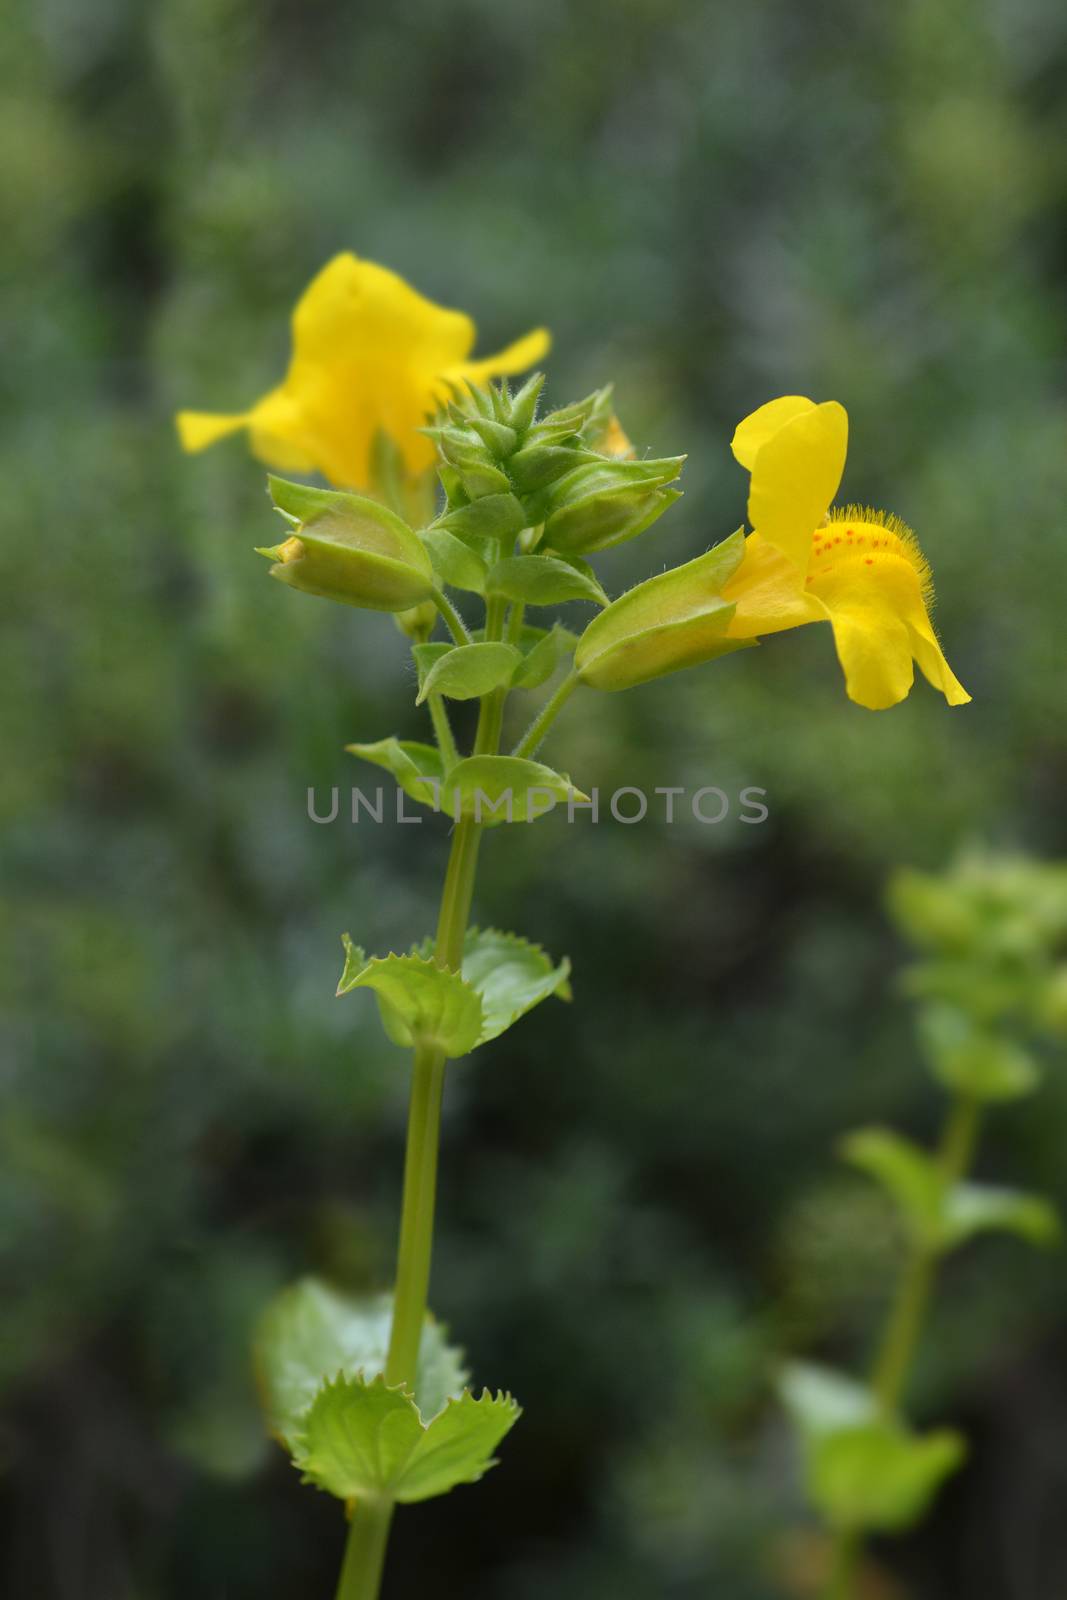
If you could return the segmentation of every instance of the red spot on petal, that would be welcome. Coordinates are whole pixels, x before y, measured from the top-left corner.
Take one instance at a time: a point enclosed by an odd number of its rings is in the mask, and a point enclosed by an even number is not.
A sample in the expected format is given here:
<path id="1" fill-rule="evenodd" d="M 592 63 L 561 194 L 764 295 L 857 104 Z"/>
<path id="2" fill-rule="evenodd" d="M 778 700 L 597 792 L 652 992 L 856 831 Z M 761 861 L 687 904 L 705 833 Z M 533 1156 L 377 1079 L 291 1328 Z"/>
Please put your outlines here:
<path id="1" fill-rule="evenodd" d="M 865 564 L 869 565 L 873 564 L 873 558 L 865 558 Z"/>

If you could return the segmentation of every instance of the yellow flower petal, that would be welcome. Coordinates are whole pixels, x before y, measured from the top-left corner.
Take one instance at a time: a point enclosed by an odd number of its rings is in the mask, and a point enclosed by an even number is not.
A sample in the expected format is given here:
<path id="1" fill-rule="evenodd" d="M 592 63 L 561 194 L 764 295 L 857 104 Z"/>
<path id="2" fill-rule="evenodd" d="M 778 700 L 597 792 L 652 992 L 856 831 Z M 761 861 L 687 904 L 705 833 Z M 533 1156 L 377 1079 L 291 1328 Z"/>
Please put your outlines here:
<path id="1" fill-rule="evenodd" d="M 877 525 L 857 523 L 849 529 L 854 542 L 835 545 L 833 554 L 827 554 L 825 567 L 816 561 L 807 591 L 822 604 L 833 629 L 838 656 L 844 670 L 849 698 L 871 710 L 885 709 L 905 699 L 913 683 L 915 658 L 933 685 L 943 691 L 950 704 L 964 704 L 968 697 L 945 662 L 927 615 L 921 561 L 916 550 L 913 560 L 900 550 L 904 542 Z"/>
<path id="2" fill-rule="evenodd" d="M 546 328 L 537 328 L 495 355 L 478 360 L 465 362 L 460 366 L 443 372 L 442 376 L 450 380 L 484 384 L 492 377 L 522 372 L 535 365 L 546 355 L 551 345 L 551 335 Z"/>
<path id="3" fill-rule="evenodd" d="M 831 400 L 800 413 L 779 427 L 757 452 L 752 473 L 748 506 L 751 526 L 806 573 L 810 555 L 812 534 L 826 515 L 839 487 L 847 451 L 848 417 L 842 406 Z"/>
<path id="4" fill-rule="evenodd" d="M 247 424 L 248 413 L 230 414 L 218 414 L 183 411 L 176 414 L 175 420 L 182 449 L 190 453 L 196 453 L 210 446 L 219 440 L 238 431 Z"/>
<path id="5" fill-rule="evenodd" d="M 741 465 L 751 472 L 760 449 L 787 422 L 796 416 L 814 409 L 814 402 L 802 396 L 783 396 L 766 403 L 738 424 L 731 442 L 731 450 Z"/>
<path id="6" fill-rule="evenodd" d="M 751 638 L 825 619 L 824 609 L 805 591 L 803 578 L 797 567 L 756 532 L 746 539 L 744 558 L 739 568 L 722 590 L 723 598 L 736 604 L 735 614 L 727 630 L 728 637 Z"/>
<path id="7" fill-rule="evenodd" d="M 475 336 L 474 322 L 464 313 L 437 306 L 388 269 L 343 252 L 328 262 L 307 288 L 292 315 L 293 351 L 286 379 L 246 413 L 227 418 L 182 412 L 177 422 L 185 449 L 200 449 L 243 426 L 248 426 L 255 455 L 283 471 L 319 472 L 337 486 L 372 488 L 372 446 L 380 430 L 396 442 L 413 479 L 433 465 L 433 445 L 418 432 L 448 390 L 445 378 L 481 380 L 491 374 L 519 371 L 535 362 L 548 349 L 548 334 L 539 329 L 495 356 L 479 362 L 468 361 Z"/>

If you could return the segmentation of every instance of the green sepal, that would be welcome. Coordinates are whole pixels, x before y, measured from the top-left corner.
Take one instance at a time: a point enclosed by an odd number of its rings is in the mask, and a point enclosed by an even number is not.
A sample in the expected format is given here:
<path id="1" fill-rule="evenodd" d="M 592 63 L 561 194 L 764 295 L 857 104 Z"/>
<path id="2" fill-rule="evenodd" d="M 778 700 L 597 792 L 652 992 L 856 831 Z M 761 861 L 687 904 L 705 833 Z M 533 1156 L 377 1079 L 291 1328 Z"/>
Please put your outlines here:
<path id="1" fill-rule="evenodd" d="M 422 531 L 422 540 L 429 554 L 435 575 L 442 584 L 484 596 L 487 571 L 487 563 L 478 552 L 473 541 L 464 540 L 442 524 L 435 524 Z"/>
<path id="2" fill-rule="evenodd" d="M 562 432 L 554 437 L 550 434 L 531 438 L 509 461 L 508 468 L 511 478 L 524 495 L 543 494 L 549 486 L 579 465 L 595 465 L 603 459 L 593 451 L 580 447 L 560 444 L 557 440 L 567 436 Z"/>
<path id="3" fill-rule="evenodd" d="M 258 552 L 272 561 L 270 576 L 304 592 L 361 608 L 402 613 L 429 598 L 433 585 L 433 568 L 421 541 L 400 517 L 375 500 L 355 494 L 311 488 L 271 476 L 267 480 L 272 499 L 295 531 L 278 546 L 260 547 Z"/>
<path id="4" fill-rule="evenodd" d="M 500 462 L 504 462 L 517 449 L 518 437 L 515 429 L 495 418 L 488 418 L 479 415 L 467 417 L 467 426 L 475 432 L 492 455 Z"/>
<path id="5" fill-rule="evenodd" d="M 457 700 L 477 698 L 505 684 L 509 684 L 522 659 L 521 651 L 515 646 L 501 642 L 487 641 L 449 648 L 434 661 L 421 682 L 417 702 L 421 704 L 430 693 L 440 693 Z"/>
<path id="6" fill-rule="evenodd" d="M 307 1412 L 323 1382 L 340 1376 L 372 1379 L 385 1371 L 393 1311 L 391 1294 L 357 1297 L 341 1294 L 319 1279 L 308 1277 L 285 1289 L 270 1303 L 259 1322 L 254 1339 L 255 1366 L 269 1431 L 291 1450 Z M 447 1343 L 446 1330 L 427 1313 L 420 1344 L 414 1396 L 424 1423 L 430 1421 L 470 1381 L 461 1351 Z"/>
<path id="7" fill-rule="evenodd" d="M 509 396 L 508 415 L 511 426 L 518 432 L 523 434 L 533 425 L 537 406 L 545 381 L 545 374 L 536 371 L 513 396 Z"/>
<path id="8" fill-rule="evenodd" d="M 742 529 L 697 559 L 645 581 L 612 603 L 588 624 L 575 651 L 575 666 L 583 682 L 592 687 L 611 692 L 625 689 L 748 646 L 752 641 L 727 638 L 726 632 L 736 607 L 721 597 L 721 590 L 737 568 L 744 554 L 744 533 Z"/>
<path id="9" fill-rule="evenodd" d="M 451 769 L 441 791 L 441 806 L 450 816 L 471 815 L 488 827 L 505 822 L 528 822 L 551 810 L 556 802 L 570 799 L 575 803 L 588 803 L 588 798 L 573 786 L 567 777 L 538 762 L 507 756 L 470 756 Z"/>
<path id="10" fill-rule="evenodd" d="M 804 1362 L 788 1365 L 779 1384 L 783 1400 L 801 1438 L 807 1491 L 812 1501 L 831 1526 L 848 1531 L 894 1532 L 906 1529 L 921 1519 L 944 1480 L 960 1467 L 966 1455 L 966 1442 L 955 1430 L 939 1429 L 921 1436 L 880 1411 L 874 1393 L 849 1378 Z"/>
<path id="11" fill-rule="evenodd" d="M 479 538 L 498 540 L 514 537 L 526 526 L 528 520 L 522 503 L 510 491 L 505 478 L 504 485 L 506 492 L 495 492 L 472 500 L 470 504 L 446 512 L 433 526 L 442 527 L 460 539 Z"/>
<path id="12" fill-rule="evenodd" d="M 294 1457 L 306 1480 L 346 1501 L 373 1495 L 409 1504 L 443 1494 L 459 1484 L 477 1482 L 496 1461 L 493 1452 L 522 1412 L 511 1396 L 486 1392 L 477 1398 L 467 1390 L 425 1426 L 413 1401 L 401 1388 L 388 1388 L 381 1377 L 370 1380 L 343 1377 L 323 1386 L 308 1412 Z"/>
<path id="13" fill-rule="evenodd" d="M 514 688 L 533 689 L 539 687 L 552 676 L 564 645 L 564 630 L 557 626 L 547 630 L 524 629 L 520 645 L 523 655 L 515 669 L 511 682 Z M 537 635 L 529 640 L 528 635 Z"/>
<path id="14" fill-rule="evenodd" d="M 440 793 L 445 773 L 441 752 L 434 746 L 416 741 L 399 740 L 391 736 L 371 744 L 356 743 L 345 746 L 346 751 L 372 763 L 390 773 L 403 791 L 416 801 L 440 809 Z M 416 646 L 415 651 L 436 648 L 432 646 Z"/>
<path id="15" fill-rule="evenodd" d="M 982 1101 L 1006 1101 L 1021 1097 L 1033 1091 L 1040 1084 L 1040 1070 L 1033 1056 L 1013 1039 L 982 1025 L 956 1006 L 946 1003 L 931 1003 L 922 1007 L 919 1016 L 919 1037 L 933 1075 L 948 1089 L 969 1094 Z"/>
<path id="16" fill-rule="evenodd" d="M 449 1060 L 467 1055 L 480 1040 L 483 1026 L 482 1002 L 473 988 L 460 976 L 419 953 L 368 958 L 346 933 L 342 937 L 346 962 L 336 992 L 339 997 L 363 986 L 374 990 L 384 1029 L 391 1040 L 402 1047 L 441 1050 Z"/>
<path id="17" fill-rule="evenodd" d="M 608 606 L 608 597 L 588 564 L 577 559 L 568 559 L 549 553 L 540 553 L 507 557 L 497 563 L 486 576 L 486 592 L 529 605 L 546 606 L 584 599 L 600 606 Z"/>

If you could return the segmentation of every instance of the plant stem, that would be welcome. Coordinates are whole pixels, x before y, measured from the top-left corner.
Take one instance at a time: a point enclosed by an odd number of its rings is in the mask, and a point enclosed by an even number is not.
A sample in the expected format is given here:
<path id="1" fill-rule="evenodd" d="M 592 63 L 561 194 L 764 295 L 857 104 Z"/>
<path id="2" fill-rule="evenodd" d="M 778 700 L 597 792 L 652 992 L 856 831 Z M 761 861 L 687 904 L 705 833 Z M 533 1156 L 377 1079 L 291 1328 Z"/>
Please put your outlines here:
<path id="1" fill-rule="evenodd" d="M 904 1265 L 873 1368 L 870 1383 L 882 1411 L 888 1415 L 898 1412 L 926 1317 L 935 1280 L 939 1253 L 936 1246 L 918 1241 L 913 1244 Z M 952 1102 L 938 1148 L 937 1159 L 946 1191 L 963 1178 L 971 1164 L 980 1128 L 981 1104 L 972 1096 L 960 1095 Z M 854 1530 L 841 1530 L 834 1539 L 825 1600 L 851 1600 L 854 1577 L 863 1546 L 862 1535 Z"/>
<path id="2" fill-rule="evenodd" d="M 433 588 L 430 596 L 444 620 L 456 644 L 462 646 L 471 642 L 465 623 L 458 612 L 441 590 Z"/>
<path id="3" fill-rule="evenodd" d="M 362 1498 L 353 1511 L 348 1538 L 335 1600 L 371 1600 L 379 1591 L 393 1507 L 392 1501 Z"/>
<path id="4" fill-rule="evenodd" d="M 443 695 L 432 693 L 427 696 L 427 703 L 439 749 L 443 758 L 446 770 L 457 761 L 458 755 Z"/>
<path id="5" fill-rule="evenodd" d="M 528 758 L 533 755 L 546 735 L 551 725 L 579 684 L 580 680 L 576 672 L 572 670 L 548 700 L 512 753 L 516 757 Z"/>
<path id="6" fill-rule="evenodd" d="M 414 1051 L 392 1325 L 385 1371 L 385 1383 L 414 1390 L 419 1350 L 427 1305 L 432 1253 L 440 1124 L 446 1057 L 438 1048 L 420 1046 Z M 435 946 L 436 960 L 454 971 L 460 968 L 471 905 L 483 826 L 468 815 L 460 818 L 453 833 L 443 889 Z M 393 1506 L 389 1502 L 360 1501 L 350 1523 L 337 1600 L 377 1600 Z M 494 754 L 498 747 L 507 690 L 498 690 L 482 699 L 475 743 L 476 752 Z M 488 602 L 485 637 L 499 639 L 503 630 L 506 603 Z M 442 736 L 434 718 L 439 744 Z"/>

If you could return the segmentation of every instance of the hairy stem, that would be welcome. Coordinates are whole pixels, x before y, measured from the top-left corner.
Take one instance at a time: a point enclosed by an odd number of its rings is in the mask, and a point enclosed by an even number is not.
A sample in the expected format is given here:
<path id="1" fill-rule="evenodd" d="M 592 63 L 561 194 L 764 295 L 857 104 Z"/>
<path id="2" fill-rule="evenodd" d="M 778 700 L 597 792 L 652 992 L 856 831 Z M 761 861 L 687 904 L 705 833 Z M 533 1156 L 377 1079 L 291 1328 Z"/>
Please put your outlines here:
<path id="1" fill-rule="evenodd" d="M 433 588 L 430 596 L 444 620 L 456 644 L 462 646 L 472 642 L 463 619 L 444 593 L 439 588 Z"/>
<path id="2" fill-rule="evenodd" d="M 563 680 L 546 703 L 512 753 L 516 757 L 528 758 L 533 756 L 562 708 L 581 682 L 576 672 L 572 670 Z"/>

